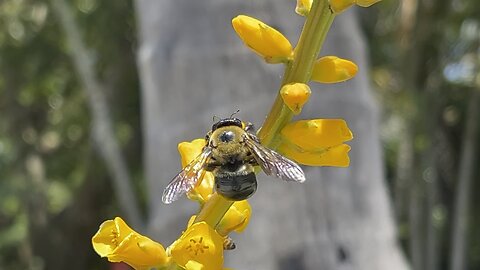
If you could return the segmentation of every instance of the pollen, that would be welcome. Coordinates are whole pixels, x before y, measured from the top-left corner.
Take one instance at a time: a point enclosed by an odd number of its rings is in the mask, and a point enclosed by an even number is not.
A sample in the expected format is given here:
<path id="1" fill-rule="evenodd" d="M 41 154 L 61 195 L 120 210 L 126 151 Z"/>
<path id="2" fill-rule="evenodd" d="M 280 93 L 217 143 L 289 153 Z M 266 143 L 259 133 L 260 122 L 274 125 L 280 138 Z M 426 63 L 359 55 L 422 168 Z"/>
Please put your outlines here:
<path id="1" fill-rule="evenodd" d="M 186 247 L 186 250 L 191 254 L 196 256 L 199 254 L 205 253 L 209 248 L 209 246 L 204 244 L 203 241 L 203 237 L 199 237 L 198 241 L 193 238 L 189 239 L 190 244 Z"/>
<path id="2" fill-rule="evenodd" d="M 110 236 L 112 239 L 111 238 L 111 243 L 116 246 L 118 246 L 118 239 L 119 233 L 114 229 L 112 229 L 111 232 Z"/>

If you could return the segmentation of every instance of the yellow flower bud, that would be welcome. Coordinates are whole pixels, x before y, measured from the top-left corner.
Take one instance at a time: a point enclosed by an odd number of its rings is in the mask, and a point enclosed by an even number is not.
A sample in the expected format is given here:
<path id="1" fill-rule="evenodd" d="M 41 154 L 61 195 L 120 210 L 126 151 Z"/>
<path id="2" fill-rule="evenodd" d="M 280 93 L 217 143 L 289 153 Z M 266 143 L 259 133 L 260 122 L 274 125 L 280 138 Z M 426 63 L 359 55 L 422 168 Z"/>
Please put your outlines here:
<path id="1" fill-rule="evenodd" d="M 186 194 L 189 199 L 198 201 L 201 204 L 208 200 L 208 199 L 213 192 L 214 178 L 213 174 L 209 172 L 206 172 L 203 177 L 190 193 Z M 206 143 L 203 138 L 199 138 L 194 140 L 190 142 L 182 142 L 178 144 L 178 150 L 180 154 L 181 158 L 182 168 L 184 168 L 198 156 L 201 152 Z"/>
<path id="2" fill-rule="evenodd" d="M 355 63 L 348 60 L 342 59 L 335 56 L 326 56 L 317 60 L 314 65 L 312 73 L 311 80 L 314 81 L 324 83 L 333 83 L 342 82 L 350 79 L 356 75 L 358 68 Z"/>
<path id="3" fill-rule="evenodd" d="M 222 236 L 227 236 L 230 232 L 234 231 L 240 233 L 245 229 L 249 222 L 251 214 L 251 208 L 247 200 L 245 200 L 236 202 L 232 205 L 216 227 L 217 232 Z"/>
<path id="4" fill-rule="evenodd" d="M 102 257 L 107 257 L 110 262 L 124 262 L 136 269 L 148 269 L 155 266 L 162 266 L 167 264 L 168 260 L 165 250 L 162 245 L 136 232 L 127 225 L 120 217 L 117 217 L 113 220 L 108 220 L 101 224 L 99 230 L 92 238 L 92 244 L 95 251 Z"/>
<path id="5" fill-rule="evenodd" d="M 180 266 L 186 268 L 188 263 L 192 261 L 197 263 L 190 263 L 189 267 L 198 267 L 193 269 L 222 269 L 223 261 L 223 237 L 218 234 L 217 232 L 204 222 L 198 222 L 200 223 L 195 223 L 189 227 L 187 229 L 178 240 L 173 243 L 169 248 L 170 253 L 174 262 Z M 197 268 L 201 265 L 204 268 Z"/>
<path id="6" fill-rule="evenodd" d="M 291 158 L 301 164 L 313 166 L 348 166 L 349 162 L 348 153 L 350 147 L 342 143 L 351 140 L 353 136 L 345 121 L 341 119 L 315 119 L 313 120 L 302 120 L 291 123 L 284 127 L 281 132 L 281 143 L 278 149 L 280 153 Z"/>
<path id="7" fill-rule="evenodd" d="M 275 29 L 256 19 L 245 15 L 239 15 L 232 20 L 232 25 L 236 32 L 245 44 L 255 52 L 265 59 L 269 63 L 279 63 L 288 61 L 292 54 L 292 47 L 288 39 Z"/>
<path id="8" fill-rule="evenodd" d="M 280 91 L 281 96 L 284 102 L 290 109 L 294 114 L 298 114 L 302 111 L 303 106 L 308 100 L 311 94 L 311 91 L 308 85 L 301 83 L 294 83 L 292 84 L 284 85 Z"/>
<path id="9" fill-rule="evenodd" d="M 332 11 L 337 14 L 342 12 L 349 7 L 355 4 L 355 0 L 330 0 L 330 6 Z"/>
<path id="10" fill-rule="evenodd" d="M 330 0 L 330 6 L 332 11 L 337 14 L 342 12 L 349 7 L 355 4 L 362 7 L 368 7 L 382 0 Z"/>
<path id="11" fill-rule="evenodd" d="M 314 0 L 297 0 L 297 4 L 295 10 L 296 13 L 302 16 L 307 16 L 311 8 L 313 1 Z"/>
<path id="12" fill-rule="evenodd" d="M 368 7 L 376 3 L 382 1 L 380 0 L 356 0 L 356 4 L 359 6 L 364 7 Z"/>

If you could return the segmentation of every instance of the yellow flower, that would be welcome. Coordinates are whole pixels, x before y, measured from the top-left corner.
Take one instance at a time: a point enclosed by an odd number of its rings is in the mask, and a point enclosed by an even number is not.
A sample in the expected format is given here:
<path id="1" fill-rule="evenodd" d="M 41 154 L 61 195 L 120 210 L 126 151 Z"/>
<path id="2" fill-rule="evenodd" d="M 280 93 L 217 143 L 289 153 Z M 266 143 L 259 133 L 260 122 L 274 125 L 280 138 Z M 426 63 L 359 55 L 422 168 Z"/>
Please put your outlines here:
<path id="1" fill-rule="evenodd" d="M 177 241 L 175 241 L 169 249 L 173 260 L 177 264 L 185 268 L 190 261 L 194 261 L 197 263 L 190 263 L 190 267 L 198 267 L 195 269 L 200 269 L 198 263 L 205 269 L 212 270 L 222 269 L 223 261 L 223 237 L 220 235 L 208 225 L 204 222 L 198 222 L 200 223 L 195 223 L 189 227 L 187 229 Z"/>
<path id="2" fill-rule="evenodd" d="M 352 140 L 353 136 L 345 121 L 340 119 L 315 119 L 313 120 L 303 120 L 295 122 L 289 124 L 281 130 L 282 141 L 278 149 L 278 151 L 286 156 L 291 158 L 301 164 L 313 166 L 334 166 L 345 167 L 349 165 L 349 159 L 348 154 L 350 147 L 342 142 Z"/>
<path id="3" fill-rule="evenodd" d="M 335 56 L 326 56 L 317 60 L 314 65 L 312 73 L 311 80 L 323 83 L 335 83 L 345 81 L 350 79 L 356 75 L 358 68 L 355 63 L 348 60 L 342 59 Z"/>
<path id="4" fill-rule="evenodd" d="M 311 8 L 313 1 L 314 0 L 297 0 L 297 4 L 295 10 L 296 13 L 302 16 L 307 16 Z"/>
<path id="5" fill-rule="evenodd" d="M 102 257 L 107 257 L 110 262 L 124 262 L 136 269 L 148 269 L 155 266 L 163 266 L 168 262 L 168 258 L 162 245 L 132 230 L 120 217 L 117 217 L 113 220 L 108 220 L 102 223 L 98 232 L 92 237 L 92 244 L 95 251 Z"/>
<path id="6" fill-rule="evenodd" d="M 216 227 L 217 232 L 222 236 L 227 236 L 230 232 L 234 231 L 238 233 L 242 232 L 245 229 L 249 222 L 251 214 L 251 207 L 247 200 L 246 200 L 236 202 L 232 205 Z"/>
<path id="7" fill-rule="evenodd" d="M 288 39 L 275 29 L 256 19 L 245 15 L 239 15 L 232 20 L 232 25 L 236 32 L 245 44 L 255 52 L 265 59 L 269 63 L 279 63 L 288 61 L 292 54 L 292 47 Z"/>
<path id="8" fill-rule="evenodd" d="M 355 4 L 362 7 L 368 7 L 382 0 L 330 0 L 330 6 L 332 11 L 337 14 L 342 12 L 349 7 Z"/>
<path id="9" fill-rule="evenodd" d="M 280 91 L 281 96 L 284 102 L 290 109 L 294 114 L 298 114 L 302 111 L 303 106 L 308 100 L 310 96 L 311 91 L 308 85 L 301 83 L 294 83 L 283 86 Z"/>
<path id="10" fill-rule="evenodd" d="M 178 144 L 178 150 L 180 154 L 181 158 L 182 168 L 186 167 L 189 163 L 193 161 L 201 152 L 206 143 L 203 138 L 199 138 L 194 140 L 190 142 L 183 142 Z M 206 172 L 203 177 L 195 187 L 192 191 L 187 194 L 188 198 L 190 199 L 199 201 L 202 205 L 209 198 L 213 191 L 214 177 L 212 173 Z"/>

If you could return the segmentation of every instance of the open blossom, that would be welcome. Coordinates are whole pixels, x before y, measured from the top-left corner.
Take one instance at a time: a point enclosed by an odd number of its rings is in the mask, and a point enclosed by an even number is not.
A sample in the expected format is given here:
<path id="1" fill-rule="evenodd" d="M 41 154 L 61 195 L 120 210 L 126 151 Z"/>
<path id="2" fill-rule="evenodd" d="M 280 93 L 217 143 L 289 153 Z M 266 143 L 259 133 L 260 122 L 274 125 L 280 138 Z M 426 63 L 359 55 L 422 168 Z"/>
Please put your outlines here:
<path id="1" fill-rule="evenodd" d="M 349 160 L 348 153 L 351 147 L 343 143 L 350 140 L 354 137 L 343 119 L 315 119 L 313 120 L 303 120 L 294 122 L 289 124 L 281 130 L 282 141 L 278 149 L 279 152 L 301 164 L 312 166 L 334 166 L 345 167 L 349 165 Z"/>
<path id="2" fill-rule="evenodd" d="M 223 261 L 223 237 L 221 236 L 205 222 L 191 224 L 187 229 L 177 241 L 176 241 L 168 248 L 173 261 L 178 265 L 186 268 L 188 263 L 191 269 L 199 269 L 218 270 L 222 269 Z"/>
<path id="3" fill-rule="evenodd" d="M 92 244 L 95 251 L 102 257 L 107 257 L 110 262 L 124 262 L 136 269 L 149 269 L 156 266 L 162 266 L 167 264 L 168 260 L 164 247 L 151 239 L 136 232 L 127 225 L 120 217 L 117 217 L 113 220 L 107 220 L 101 224 L 98 232 L 92 237 Z"/>

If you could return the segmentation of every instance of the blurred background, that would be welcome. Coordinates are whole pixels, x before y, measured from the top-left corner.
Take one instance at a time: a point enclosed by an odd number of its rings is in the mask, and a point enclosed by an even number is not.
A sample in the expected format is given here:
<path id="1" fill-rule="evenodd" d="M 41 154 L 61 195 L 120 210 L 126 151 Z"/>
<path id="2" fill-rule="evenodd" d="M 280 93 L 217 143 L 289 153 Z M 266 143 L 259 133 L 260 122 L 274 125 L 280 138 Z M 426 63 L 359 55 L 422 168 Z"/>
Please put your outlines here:
<path id="1" fill-rule="evenodd" d="M 168 246 L 180 233 L 197 205 L 186 200 L 165 207 L 160 202 L 161 191 L 181 167 L 175 144 L 203 136 L 212 124 L 212 115 L 227 116 L 239 109 L 239 117 L 260 126 L 278 90 L 283 67 L 267 65 L 242 45 L 230 25 L 230 19 L 241 13 L 254 16 L 279 29 L 295 44 L 304 19 L 294 14 L 295 1 L 285 0 L 246 1 L 128 0 L 105 1 L 93 0 L 1 0 L 0 6 L 0 269 L 129 269 L 125 266 L 111 264 L 94 253 L 89 240 L 104 220 L 120 215 L 137 230 Z M 243 234 L 234 236 L 238 250 L 226 253 L 226 265 L 235 269 L 378 269 L 450 270 L 480 269 L 480 199 L 474 195 L 480 191 L 478 150 L 480 115 L 480 2 L 475 0 L 385 0 L 367 9 L 353 8 L 337 17 L 321 55 L 332 54 L 355 61 L 361 67 L 358 76 L 349 82 L 336 85 L 312 84 L 313 97 L 299 118 L 345 118 L 354 133 L 350 168 L 306 168 L 308 182 L 303 185 L 290 185 L 261 177 L 257 194 L 251 200 L 253 211 L 251 224 Z"/>

